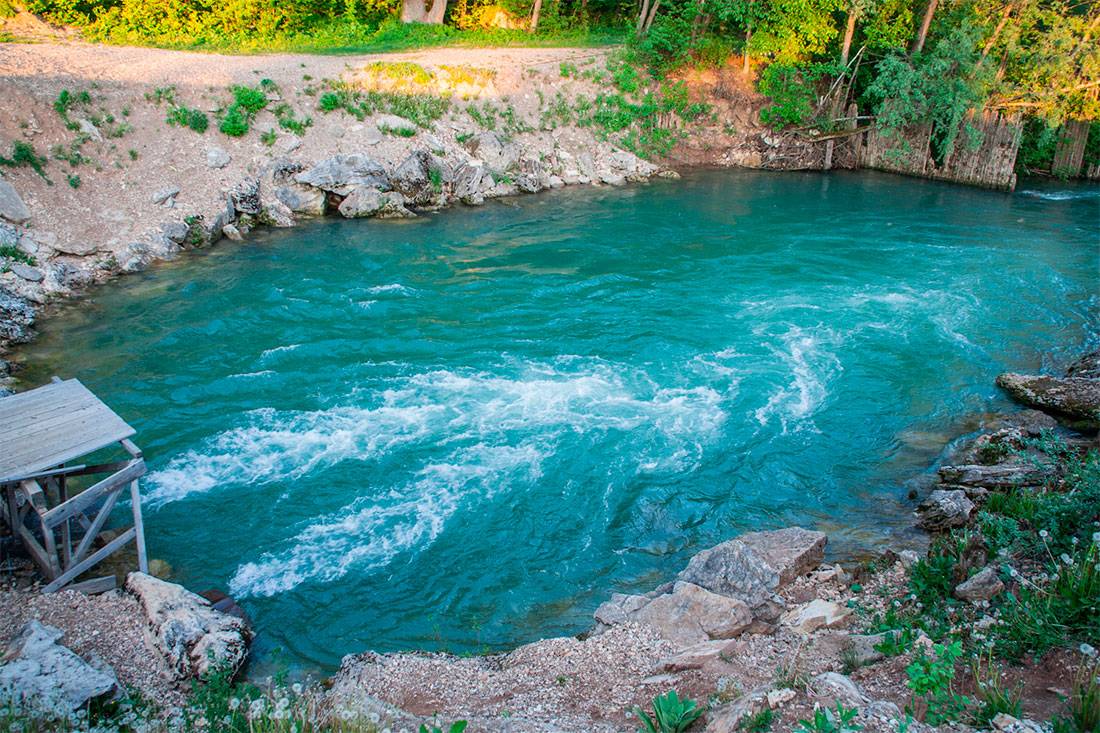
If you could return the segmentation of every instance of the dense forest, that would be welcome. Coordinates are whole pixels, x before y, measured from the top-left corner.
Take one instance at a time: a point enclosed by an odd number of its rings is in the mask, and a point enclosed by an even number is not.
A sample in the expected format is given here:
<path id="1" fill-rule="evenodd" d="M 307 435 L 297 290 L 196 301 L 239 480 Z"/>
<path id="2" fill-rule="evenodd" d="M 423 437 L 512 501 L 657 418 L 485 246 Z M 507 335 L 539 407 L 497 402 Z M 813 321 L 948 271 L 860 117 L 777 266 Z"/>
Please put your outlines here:
<path id="1" fill-rule="evenodd" d="M 882 129 L 898 129 L 916 123 L 932 124 L 932 150 L 939 160 L 968 139 L 967 111 L 990 109 L 1021 116 L 1027 123 L 1017 165 L 1021 170 L 1051 172 L 1059 138 L 1072 128 L 1087 136 L 1085 166 L 1100 164 L 1100 3 L 1086 0 L 25 0 L 26 9 L 54 22 L 78 26 L 89 40 L 229 50 L 382 50 L 442 44 L 597 44 L 626 42 L 630 61 L 658 79 L 688 65 L 740 64 L 773 103 L 764 110 L 764 121 L 775 127 L 831 127 L 840 123 L 851 100 Z M 12 9 L 11 0 L 0 0 L 0 13 Z"/>

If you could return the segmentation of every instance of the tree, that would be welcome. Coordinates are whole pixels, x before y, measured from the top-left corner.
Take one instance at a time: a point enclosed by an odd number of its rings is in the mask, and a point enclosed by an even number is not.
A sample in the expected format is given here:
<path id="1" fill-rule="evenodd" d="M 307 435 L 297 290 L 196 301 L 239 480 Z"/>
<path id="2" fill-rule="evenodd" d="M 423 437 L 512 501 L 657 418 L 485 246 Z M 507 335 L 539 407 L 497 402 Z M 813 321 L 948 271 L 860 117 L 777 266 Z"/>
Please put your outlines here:
<path id="1" fill-rule="evenodd" d="M 447 0 L 402 0 L 401 19 L 402 23 L 413 23 L 411 22 L 434 24 L 442 24 L 446 12 Z"/>
<path id="2" fill-rule="evenodd" d="M 926 42 L 931 24 L 938 5 L 938 0 L 928 0 L 920 29 L 911 49 L 910 53 L 914 55 L 921 53 Z"/>

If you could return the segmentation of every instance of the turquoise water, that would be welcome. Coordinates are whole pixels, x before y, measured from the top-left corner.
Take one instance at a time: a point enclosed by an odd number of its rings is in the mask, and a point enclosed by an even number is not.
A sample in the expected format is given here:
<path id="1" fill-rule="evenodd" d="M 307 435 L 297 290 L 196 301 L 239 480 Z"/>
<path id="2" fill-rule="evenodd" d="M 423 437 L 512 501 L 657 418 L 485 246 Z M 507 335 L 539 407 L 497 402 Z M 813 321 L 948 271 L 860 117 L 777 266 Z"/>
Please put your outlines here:
<path id="1" fill-rule="evenodd" d="M 1046 186 L 1009 195 L 889 176 L 705 172 L 625 189 L 577 189 L 458 209 L 405 222 L 322 222 L 218 248 L 113 284 L 44 325 L 42 338 L 28 350 L 28 383 L 55 373 L 81 378 L 135 426 L 152 470 L 145 484 L 150 555 L 166 559 L 188 587 L 223 587 L 239 598 L 258 624 L 261 650 L 281 649 L 297 665 L 330 669 L 350 651 L 420 648 L 472 652 L 585 629 L 593 609 L 614 590 L 648 590 L 680 569 L 691 554 L 745 530 L 797 523 L 830 531 L 835 551 L 855 553 L 908 531 L 907 479 L 927 470 L 947 438 L 975 426 L 975 415 L 1007 406 L 992 383 L 999 370 L 1047 367 L 1099 337 L 1100 189 Z"/>

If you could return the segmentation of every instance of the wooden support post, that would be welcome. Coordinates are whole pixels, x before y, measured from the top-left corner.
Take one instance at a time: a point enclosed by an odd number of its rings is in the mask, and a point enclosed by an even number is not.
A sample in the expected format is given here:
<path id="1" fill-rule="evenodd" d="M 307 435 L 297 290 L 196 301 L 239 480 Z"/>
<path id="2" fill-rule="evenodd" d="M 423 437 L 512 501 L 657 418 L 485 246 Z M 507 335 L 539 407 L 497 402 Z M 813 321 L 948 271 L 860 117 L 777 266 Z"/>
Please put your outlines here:
<path id="1" fill-rule="evenodd" d="M 140 572 L 148 574 L 148 563 L 145 543 L 140 493 L 138 480 L 134 479 L 131 483 L 131 500 L 134 523 L 134 529 L 136 533 L 136 538 L 135 540 L 138 558 L 138 564 Z"/>

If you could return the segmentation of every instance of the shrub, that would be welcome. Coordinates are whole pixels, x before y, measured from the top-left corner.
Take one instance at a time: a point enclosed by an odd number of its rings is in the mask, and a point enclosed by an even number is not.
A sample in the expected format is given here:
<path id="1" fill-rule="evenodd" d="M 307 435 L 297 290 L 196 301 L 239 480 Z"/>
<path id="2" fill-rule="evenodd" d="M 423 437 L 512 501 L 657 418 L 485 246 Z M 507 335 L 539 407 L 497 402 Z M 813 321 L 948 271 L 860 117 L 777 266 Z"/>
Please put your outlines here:
<path id="1" fill-rule="evenodd" d="M 31 144 L 25 141 L 14 141 L 8 158 L 0 154 L 0 165 L 8 167 L 19 167 L 26 166 L 31 168 L 40 176 L 48 181 L 44 171 L 47 161 L 46 157 L 38 156 Z"/>
<path id="2" fill-rule="evenodd" d="M 812 720 L 799 720 L 799 730 L 808 733 L 855 733 L 863 728 L 855 722 L 855 718 L 859 710 L 855 708 L 845 708 L 842 703 L 837 702 L 835 711 L 827 708 L 819 708 L 814 711 L 814 716 Z"/>
<path id="3" fill-rule="evenodd" d="M 167 123 L 173 126 L 179 126 L 188 128 L 200 134 L 204 133 L 208 129 L 209 123 L 208 116 L 202 110 L 180 106 L 174 106 L 170 108 L 166 119 Z"/>
<path id="4" fill-rule="evenodd" d="M 241 108 L 250 115 L 254 115 L 258 112 L 266 107 L 268 102 L 265 92 L 261 89 L 240 85 L 234 85 L 231 89 L 235 105 Z"/>
<path id="5" fill-rule="evenodd" d="M 697 707 L 695 701 L 686 698 L 681 700 L 674 690 L 670 690 L 667 694 L 654 697 L 652 701 L 652 716 L 638 706 L 634 706 L 634 712 L 640 720 L 648 733 L 680 733 L 688 729 L 702 714 L 703 710 Z"/>
<path id="6" fill-rule="evenodd" d="M 219 130 L 228 136 L 233 137 L 240 137 L 245 135 L 249 132 L 250 121 L 249 116 L 246 110 L 240 106 L 234 103 L 225 112 L 219 124 Z"/>
<path id="7" fill-rule="evenodd" d="M 922 649 L 906 669 L 908 678 L 907 685 L 912 692 L 910 704 L 905 708 L 908 713 L 932 725 L 940 725 L 959 718 L 970 702 L 969 698 L 955 693 L 953 687 L 956 663 L 963 653 L 962 642 L 956 639 L 946 644 L 935 644 L 931 656 Z"/>

